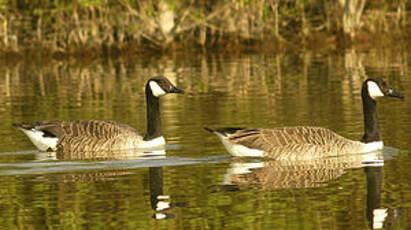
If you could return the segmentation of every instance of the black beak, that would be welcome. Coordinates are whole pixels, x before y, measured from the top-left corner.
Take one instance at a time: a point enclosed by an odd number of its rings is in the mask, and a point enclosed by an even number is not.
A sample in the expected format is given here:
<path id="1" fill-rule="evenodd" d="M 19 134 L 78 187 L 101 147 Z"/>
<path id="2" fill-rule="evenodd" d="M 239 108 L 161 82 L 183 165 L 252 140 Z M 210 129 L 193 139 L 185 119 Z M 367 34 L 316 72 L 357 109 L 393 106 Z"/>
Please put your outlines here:
<path id="1" fill-rule="evenodd" d="M 387 96 L 394 97 L 396 97 L 402 99 L 404 98 L 404 95 L 400 93 L 395 91 L 394 89 L 390 89 L 387 94 Z"/>
<path id="2" fill-rule="evenodd" d="M 184 90 L 182 90 L 176 87 L 173 87 L 170 91 L 169 93 L 171 93 L 184 94 Z"/>

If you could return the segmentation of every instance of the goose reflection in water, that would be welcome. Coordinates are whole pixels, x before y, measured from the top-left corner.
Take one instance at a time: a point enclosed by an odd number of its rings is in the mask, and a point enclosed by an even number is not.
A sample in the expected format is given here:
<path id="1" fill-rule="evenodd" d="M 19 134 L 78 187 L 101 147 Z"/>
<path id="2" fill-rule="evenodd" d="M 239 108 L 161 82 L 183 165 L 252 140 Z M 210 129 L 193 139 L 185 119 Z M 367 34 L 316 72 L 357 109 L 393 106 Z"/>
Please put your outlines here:
<path id="1" fill-rule="evenodd" d="M 399 215 L 401 214 L 401 210 L 397 208 L 392 209 L 386 208 L 381 205 L 381 191 L 383 175 L 383 167 L 363 167 L 366 175 L 367 187 L 367 202 L 366 209 L 368 222 L 371 229 L 379 229 L 386 228 L 391 229 L 395 224 L 395 220 L 399 219 Z"/>
<path id="2" fill-rule="evenodd" d="M 381 194 L 382 172 L 382 167 L 365 167 L 364 170 L 366 174 L 367 182 L 367 212 L 367 218 L 369 222 L 369 227 L 373 229 L 381 229 L 388 214 L 386 208 L 381 207 Z"/>
<path id="3" fill-rule="evenodd" d="M 47 152 L 36 155 L 38 160 L 117 160 L 128 160 L 132 159 L 151 160 L 166 158 L 166 152 L 165 148 L 151 148 L 153 149 L 121 151 L 112 151 L 70 152 L 65 153 L 59 152 Z M 151 209 L 154 211 L 153 218 L 159 220 L 169 218 L 175 216 L 168 212 L 171 207 L 170 196 L 163 193 L 163 171 L 162 167 L 148 167 L 150 198 Z M 120 176 L 128 173 L 125 171 L 120 171 L 116 172 L 104 172 L 82 173 L 76 177 L 72 177 L 68 180 L 63 180 L 67 182 L 83 180 L 102 181 L 115 176 Z"/>
<path id="4" fill-rule="evenodd" d="M 39 152 L 36 156 L 36 160 L 121 160 L 136 159 L 140 158 L 149 157 L 165 158 L 166 151 L 164 147 L 155 147 L 157 148 L 143 149 L 117 150 L 118 151 L 83 151 L 61 152 Z"/>
<path id="5" fill-rule="evenodd" d="M 396 211 L 385 208 L 381 206 L 381 195 L 382 173 L 384 162 L 391 159 L 397 155 L 398 150 L 386 146 L 383 150 L 376 152 L 328 158 L 303 161 L 275 161 L 271 160 L 263 161 L 232 162 L 224 177 L 223 186 L 227 186 L 229 190 L 241 189 L 241 187 L 254 187 L 265 190 L 326 187 L 328 182 L 341 176 L 350 169 L 363 168 L 366 175 L 367 185 L 367 208 L 366 210 L 370 228 L 375 229 L 380 229 L 384 227 L 384 222 L 388 219 L 391 224 L 396 217 Z"/>
<path id="6" fill-rule="evenodd" d="M 152 217 L 158 220 L 172 217 L 174 216 L 167 212 L 171 207 L 170 196 L 163 193 L 163 171 L 162 167 L 150 167 L 149 170 L 150 197 L 150 201 L 152 209 L 156 212 L 155 213 Z"/>

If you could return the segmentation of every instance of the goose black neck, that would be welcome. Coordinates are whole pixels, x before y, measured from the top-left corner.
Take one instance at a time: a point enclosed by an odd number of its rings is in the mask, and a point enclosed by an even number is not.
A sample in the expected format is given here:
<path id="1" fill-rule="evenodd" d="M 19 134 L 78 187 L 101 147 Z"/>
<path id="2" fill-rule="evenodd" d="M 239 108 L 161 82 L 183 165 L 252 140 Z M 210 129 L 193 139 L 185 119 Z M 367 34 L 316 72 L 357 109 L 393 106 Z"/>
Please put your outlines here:
<path id="1" fill-rule="evenodd" d="M 162 127 L 160 115 L 159 100 L 159 98 L 155 97 L 150 90 L 148 84 L 146 87 L 146 91 L 147 113 L 147 132 L 143 140 L 148 141 L 158 137 L 162 136 Z"/>
<path id="2" fill-rule="evenodd" d="M 368 93 L 366 84 L 364 84 L 362 90 L 363 113 L 364 115 L 364 135 L 361 141 L 365 143 L 380 141 L 381 141 L 381 138 L 379 129 L 377 112 L 376 105 L 376 101 L 371 98 Z"/>

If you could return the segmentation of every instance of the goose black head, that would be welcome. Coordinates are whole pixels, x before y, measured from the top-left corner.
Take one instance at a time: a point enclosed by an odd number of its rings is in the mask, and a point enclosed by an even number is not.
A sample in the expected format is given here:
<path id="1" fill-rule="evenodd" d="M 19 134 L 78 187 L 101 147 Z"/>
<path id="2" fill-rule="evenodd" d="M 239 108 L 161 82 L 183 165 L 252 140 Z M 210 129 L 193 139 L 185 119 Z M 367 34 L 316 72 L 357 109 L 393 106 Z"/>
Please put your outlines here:
<path id="1" fill-rule="evenodd" d="M 166 77 L 161 76 L 157 76 L 149 79 L 146 86 L 146 90 L 150 90 L 153 96 L 156 97 L 160 97 L 169 93 L 178 93 L 183 95 L 184 91 L 174 86 Z"/>
<path id="2" fill-rule="evenodd" d="M 387 83 L 386 83 L 384 79 L 377 77 L 373 78 L 369 78 L 365 81 L 363 86 L 363 90 L 365 90 L 369 97 L 375 100 L 376 98 L 385 96 L 401 98 L 402 100 L 404 97 L 404 95 L 398 92 L 394 89 Z"/>

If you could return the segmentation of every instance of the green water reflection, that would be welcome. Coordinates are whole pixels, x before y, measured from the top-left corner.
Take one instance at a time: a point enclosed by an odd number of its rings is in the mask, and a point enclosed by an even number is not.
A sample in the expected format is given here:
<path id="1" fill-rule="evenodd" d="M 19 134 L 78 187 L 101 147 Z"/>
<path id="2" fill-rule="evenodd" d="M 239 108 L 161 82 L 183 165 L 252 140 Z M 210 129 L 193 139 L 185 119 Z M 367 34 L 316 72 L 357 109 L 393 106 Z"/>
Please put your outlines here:
<path id="1" fill-rule="evenodd" d="M 411 228 L 411 162 L 410 121 L 411 107 L 411 80 L 408 69 L 410 65 L 407 50 L 372 50 L 365 52 L 348 50 L 340 53 L 256 54 L 208 54 L 147 57 L 133 60 L 122 59 L 75 62 L 71 61 L 53 61 L 49 63 L 3 63 L 0 67 L 0 138 L 0 227 L 6 229 L 37 229 L 50 228 L 73 229 L 341 229 L 366 229 L 372 226 L 370 209 L 385 209 L 384 227 L 399 229 Z M 363 128 L 360 92 L 363 79 L 375 75 L 382 76 L 407 96 L 404 101 L 380 100 L 378 104 L 381 131 L 385 144 L 399 149 L 398 154 L 382 166 L 370 167 L 351 165 L 350 161 L 335 165 L 325 162 L 314 164 L 331 166 L 327 168 L 318 168 L 312 165 L 280 171 L 283 166 L 275 165 L 269 177 L 285 184 L 267 180 L 267 184 L 258 183 L 257 168 L 241 175 L 241 180 L 228 182 L 228 173 L 237 160 L 224 158 L 211 162 L 189 162 L 180 159 L 201 159 L 205 157 L 228 155 L 216 137 L 202 130 L 202 126 L 227 126 L 269 127 L 291 125 L 312 125 L 326 127 L 352 139 L 360 139 Z M 145 133 L 145 109 L 144 84 L 149 77 L 159 74 L 165 75 L 187 92 L 183 97 L 170 96 L 162 98 L 161 106 L 165 137 L 169 146 L 166 155 L 175 159 L 169 163 L 135 167 L 136 161 L 126 159 L 115 161 L 40 158 L 27 138 L 20 132 L 10 127 L 13 122 L 40 120 L 109 119 L 128 124 Z M 310 181 L 304 180 L 304 172 L 309 174 Z M 319 172 L 326 172 L 322 178 Z"/>

